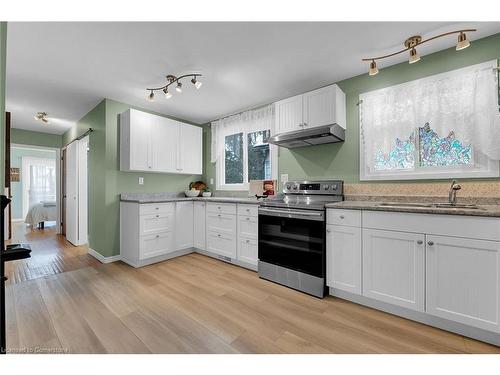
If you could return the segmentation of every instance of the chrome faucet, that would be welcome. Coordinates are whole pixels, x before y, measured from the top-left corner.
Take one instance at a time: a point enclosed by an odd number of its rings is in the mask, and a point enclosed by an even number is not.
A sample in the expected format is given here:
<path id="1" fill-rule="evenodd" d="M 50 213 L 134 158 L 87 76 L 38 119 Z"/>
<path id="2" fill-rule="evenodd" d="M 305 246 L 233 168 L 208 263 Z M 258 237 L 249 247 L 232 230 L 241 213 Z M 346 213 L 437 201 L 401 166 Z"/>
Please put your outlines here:
<path id="1" fill-rule="evenodd" d="M 449 192 L 449 204 L 452 205 L 456 205 L 456 197 L 458 190 L 462 189 L 461 188 L 461 187 L 457 182 L 456 180 L 453 180 L 450 187 Z"/>

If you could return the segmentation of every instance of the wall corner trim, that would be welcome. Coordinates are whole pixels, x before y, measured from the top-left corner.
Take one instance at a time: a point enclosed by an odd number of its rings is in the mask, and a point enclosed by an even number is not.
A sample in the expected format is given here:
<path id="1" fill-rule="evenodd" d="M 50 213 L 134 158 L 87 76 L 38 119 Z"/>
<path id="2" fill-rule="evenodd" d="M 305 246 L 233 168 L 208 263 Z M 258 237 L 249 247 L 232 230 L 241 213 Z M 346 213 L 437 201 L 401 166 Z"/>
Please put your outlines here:
<path id="1" fill-rule="evenodd" d="M 88 254 L 92 256 L 101 262 L 105 264 L 115 262 L 121 260 L 121 255 L 117 255 L 109 257 L 106 257 L 101 254 L 95 250 L 91 248 L 88 248 Z"/>

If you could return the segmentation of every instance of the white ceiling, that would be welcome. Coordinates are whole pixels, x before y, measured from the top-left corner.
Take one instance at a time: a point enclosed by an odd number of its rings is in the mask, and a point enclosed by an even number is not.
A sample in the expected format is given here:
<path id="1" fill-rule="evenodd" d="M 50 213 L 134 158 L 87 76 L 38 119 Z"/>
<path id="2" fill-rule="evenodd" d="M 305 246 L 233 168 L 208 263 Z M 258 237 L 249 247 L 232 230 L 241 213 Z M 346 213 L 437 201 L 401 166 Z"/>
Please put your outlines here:
<path id="1" fill-rule="evenodd" d="M 6 109 L 12 113 L 13 127 L 52 133 L 61 134 L 105 97 L 199 123 L 204 123 L 238 111 L 268 103 L 366 72 L 368 64 L 361 62 L 361 58 L 398 50 L 403 40 L 414 34 L 430 36 L 464 26 L 477 28 L 478 32 L 468 35 L 471 40 L 500 32 L 500 23 L 401 22 L 395 23 L 386 22 L 268 23 L 191 23 L 187 22 L 115 23 L 30 23 L 8 22 Z M 198 92 L 185 79 L 183 93 L 168 100 L 158 94 L 154 103 L 147 101 L 145 87 L 162 86 L 166 74 L 179 75 L 191 72 L 203 73 L 203 86 Z M 419 52 L 423 55 L 453 46 L 456 42 L 455 35 L 421 46 Z M 32 119 L 37 111 L 47 111 L 51 122 L 48 126 Z M 378 64 L 382 67 L 405 61 L 407 56 L 404 54 Z"/>

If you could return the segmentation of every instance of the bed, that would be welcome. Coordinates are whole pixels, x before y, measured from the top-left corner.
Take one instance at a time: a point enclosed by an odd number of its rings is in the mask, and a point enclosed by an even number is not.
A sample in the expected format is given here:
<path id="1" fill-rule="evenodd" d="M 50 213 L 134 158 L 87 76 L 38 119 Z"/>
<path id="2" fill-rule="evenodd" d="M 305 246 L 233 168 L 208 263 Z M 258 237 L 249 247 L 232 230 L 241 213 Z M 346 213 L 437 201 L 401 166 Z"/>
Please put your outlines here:
<path id="1" fill-rule="evenodd" d="M 25 219 L 25 223 L 29 224 L 33 229 L 37 226 L 42 229 L 44 228 L 44 222 L 49 221 L 56 221 L 57 217 L 56 202 L 39 202 L 41 203 L 31 206 L 29 209 Z"/>

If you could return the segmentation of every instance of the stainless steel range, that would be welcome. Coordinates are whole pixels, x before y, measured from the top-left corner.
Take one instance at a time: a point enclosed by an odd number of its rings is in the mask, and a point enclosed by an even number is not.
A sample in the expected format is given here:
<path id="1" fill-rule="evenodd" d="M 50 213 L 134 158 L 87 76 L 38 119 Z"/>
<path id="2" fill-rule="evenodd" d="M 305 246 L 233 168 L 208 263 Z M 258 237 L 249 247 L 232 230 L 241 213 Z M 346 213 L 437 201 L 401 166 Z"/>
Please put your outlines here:
<path id="1" fill-rule="evenodd" d="M 282 194 L 276 198 L 262 202 L 259 208 L 259 253 L 258 271 L 260 277 L 304 292 L 322 298 L 326 293 L 326 216 L 325 204 L 343 200 L 343 181 L 335 180 L 324 181 L 292 181 L 285 183 Z"/>

